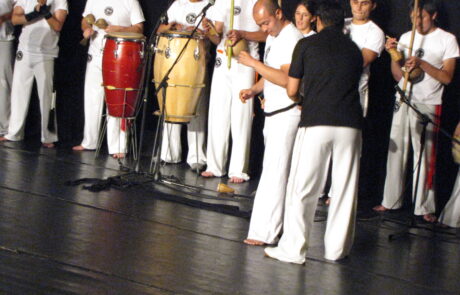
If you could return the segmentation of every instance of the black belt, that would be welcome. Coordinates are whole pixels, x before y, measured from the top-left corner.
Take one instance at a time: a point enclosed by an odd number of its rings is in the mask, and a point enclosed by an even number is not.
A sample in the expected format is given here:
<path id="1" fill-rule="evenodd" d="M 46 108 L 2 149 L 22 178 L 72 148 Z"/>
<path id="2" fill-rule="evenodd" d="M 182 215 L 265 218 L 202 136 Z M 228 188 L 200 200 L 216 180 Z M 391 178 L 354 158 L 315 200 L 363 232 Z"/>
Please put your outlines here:
<path id="1" fill-rule="evenodd" d="M 270 117 L 278 114 L 281 113 L 285 112 L 299 105 L 299 103 L 297 102 L 281 109 L 276 110 L 271 112 L 264 112 L 265 116 Z"/>

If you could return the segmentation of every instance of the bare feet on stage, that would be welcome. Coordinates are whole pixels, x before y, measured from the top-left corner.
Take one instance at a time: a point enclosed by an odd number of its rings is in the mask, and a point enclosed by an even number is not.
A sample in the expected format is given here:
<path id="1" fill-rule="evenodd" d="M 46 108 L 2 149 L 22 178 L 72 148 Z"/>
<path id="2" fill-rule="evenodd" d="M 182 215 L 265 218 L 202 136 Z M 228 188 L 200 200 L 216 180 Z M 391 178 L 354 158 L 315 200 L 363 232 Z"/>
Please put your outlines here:
<path id="1" fill-rule="evenodd" d="M 232 183 L 243 183 L 245 180 L 243 178 L 235 177 L 231 177 L 229 182 Z"/>
<path id="2" fill-rule="evenodd" d="M 8 139 L 4 137 L 0 137 L 0 142 L 8 142 L 9 140 Z"/>
<path id="3" fill-rule="evenodd" d="M 42 143 L 42 146 L 46 148 L 50 148 L 50 149 L 55 147 L 54 143 Z"/>
<path id="4" fill-rule="evenodd" d="M 243 242 L 246 244 L 256 246 L 264 246 L 267 244 L 265 243 L 264 242 L 252 239 L 245 239 Z"/>
<path id="5" fill-rule="evenodd" d="M 115 159 L 123 159 L 125 157 L 125 153 L 114 153 L 116 154 L 112 154 L 112 157 Z"/>
<path id="6" fill-rule="evenodd" d="M 378 205 L 378 206 L 373 207 L 373 210 L 377 212 L 384 212 L 389 210 L 391 210 L 387 208 L 382 205 Z"/>
<path id="7" fill-rule="evenodd" d="M 215 176 L 212 172 L 208 171 L 205 171 L 201 173 L 201 176 L 204 177 L 208 178 L 215 177 Z"/>
<path id="8" fill-rule="evenodd" d="M 74 146 L 72 149 L 72 150 L 77 151 L 83 151 L 88 150 L 81 145 L 76 145 L 78 146 Z"/>
<path id="9" fill-rule="evenodd" d="M 430 214 L 424 214 L 423 216 L 423 220 L 426 222 L 431 223 L 435 223 L 437 220 L 436 216 L 434 214 L 428 213 Z"/>

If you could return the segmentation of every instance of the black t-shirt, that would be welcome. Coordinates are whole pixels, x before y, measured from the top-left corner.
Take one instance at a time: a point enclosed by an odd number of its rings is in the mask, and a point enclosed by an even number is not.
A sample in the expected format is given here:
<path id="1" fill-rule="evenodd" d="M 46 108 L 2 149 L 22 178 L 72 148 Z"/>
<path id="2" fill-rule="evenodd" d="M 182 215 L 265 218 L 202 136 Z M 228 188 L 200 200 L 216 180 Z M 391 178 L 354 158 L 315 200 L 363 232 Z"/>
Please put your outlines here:
<path id="1" fill-rule="evenodd" d="M 320 125 L 350 127 L 360 129 L 363 121 L 358 89 L 360 77 L 363 70 L 363 58 L 361 52 L 352 40 L 336 27 L 327 27 L 319 33 L 299 41 L 294 51 L 289 73 L 289 76 L 300 79 L 304 78 L 304 96 L 302 108 L 300 127 L 318 126 Z"/>

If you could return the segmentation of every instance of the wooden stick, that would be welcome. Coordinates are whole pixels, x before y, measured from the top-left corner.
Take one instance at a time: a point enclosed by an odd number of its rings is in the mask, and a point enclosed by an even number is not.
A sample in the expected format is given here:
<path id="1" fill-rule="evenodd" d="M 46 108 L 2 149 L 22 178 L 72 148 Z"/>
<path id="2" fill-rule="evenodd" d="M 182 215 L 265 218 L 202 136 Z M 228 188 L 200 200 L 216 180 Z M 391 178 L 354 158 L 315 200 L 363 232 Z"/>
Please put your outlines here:
<path id="1" fill-rule="evenodd" d="M 232 30 L 233 30 L 234 24 L 234 0 L 231 0 L 230 15 L 230 22 L 229 29 Z M 230 45 L 232 44 L 227 44 L 227 53 L 228 61 L 227 65 L 229 70 L 231 67 L 231 62 L 233 51 L 231 46 Z M 227 39 L 226 43 L 228 41 Z"/>
<path id="2" fill-rule="evenodd" d="M 408 58 L 412 57 L 414 40 L 415 38 L 416 25 L 419 9 L 419 0 L 415 0 L 413 9 L 412 26 L 411 37 L 409 46 L 408 50 Z M 406 92 L 409 79 L 409 74 L 410 74 L 407 70 L 404 75 L 404 77 L 403 92 Z"/>
<path id="3" fill-rule="evenodd" d="M 410 47 L 400 42 L 396 42 L 396 44 L 408 49 Z M 386 37 L 385 35 L 386 39 L 392 39 L 393 37 L 386 35 Z"/>

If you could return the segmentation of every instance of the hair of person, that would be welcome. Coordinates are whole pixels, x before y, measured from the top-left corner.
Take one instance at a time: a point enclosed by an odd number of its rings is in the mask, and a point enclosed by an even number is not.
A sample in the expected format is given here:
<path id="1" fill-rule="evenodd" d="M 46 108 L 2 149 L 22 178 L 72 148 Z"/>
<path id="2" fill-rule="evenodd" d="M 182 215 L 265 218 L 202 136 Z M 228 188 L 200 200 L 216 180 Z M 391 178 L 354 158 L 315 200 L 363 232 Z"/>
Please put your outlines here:
<path id="1" fill-rule="evenodd" d="M 334 2 L 330 1 L 324 1 L 319 3 L 316 9 L 316 16 L 320 18 L 323 25 L 325 27 L 333 26 L 342 28 L 344 25 L 345 12 L 339 3 Z"/>
<path id="2" fill-rule="evenodd" d="M 436 13 L 438 12 L 438 4 L 437 0 L 419 0 L 419 8 L 426 11 L 430 16 L 432 16 Z M 410 6 L 409 6 L 411 11 L 414 9 L 415 1 L 413 0 L 410 2 Z"/>
<path id="3" fill-rule="evenodd" d="M 302 0 L 296 5 L 296 9 L 301 5 L 302 5 L 311 13 L 309 14 L 316 15 L 316 9 L 317 5 L 316 1 L 310 0 Z"/>

